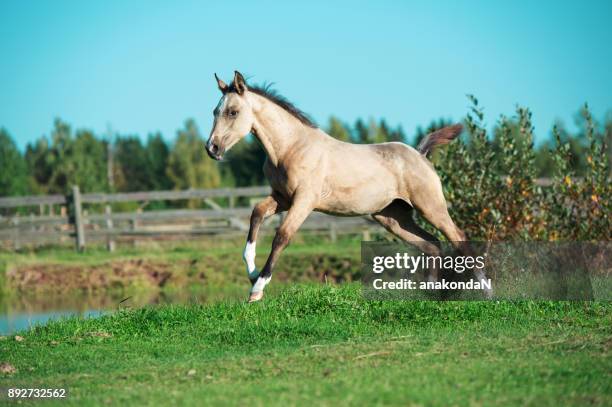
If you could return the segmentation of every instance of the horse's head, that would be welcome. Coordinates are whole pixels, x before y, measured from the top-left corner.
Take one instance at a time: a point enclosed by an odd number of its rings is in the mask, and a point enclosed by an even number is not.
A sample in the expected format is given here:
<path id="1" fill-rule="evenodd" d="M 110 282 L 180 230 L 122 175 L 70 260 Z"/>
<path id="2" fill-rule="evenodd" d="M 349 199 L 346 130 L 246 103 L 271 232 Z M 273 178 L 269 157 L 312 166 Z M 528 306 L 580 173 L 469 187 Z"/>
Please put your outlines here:
<path id="1" fill-rule="evenodd" d="M 237 70 L 232 83 L 229 86 L 215 75 L 216 80 L 219 88 L 222 93 L 222 97 L 213 112 L 214 116 L 214 121 L 210 136 L 206 144 L 206 149 L 209 156 L 216 160 L 221 160 L 225 152 L 229 151 L 231 147 L 243 138 L 251 131 L 255 119 L 252 106 L 247 94 L 248 89 L 243 76 Z"/>

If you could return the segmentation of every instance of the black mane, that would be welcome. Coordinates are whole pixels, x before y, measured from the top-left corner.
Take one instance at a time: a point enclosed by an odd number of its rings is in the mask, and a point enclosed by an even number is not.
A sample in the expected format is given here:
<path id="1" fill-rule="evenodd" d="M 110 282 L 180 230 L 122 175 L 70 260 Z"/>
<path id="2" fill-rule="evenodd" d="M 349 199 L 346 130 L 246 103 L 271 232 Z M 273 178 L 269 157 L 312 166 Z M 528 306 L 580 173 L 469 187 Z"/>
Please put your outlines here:
<path id="1" fill-rule="evenodd" d="M 271 88 L 271 84 L 265 85 L 247 85 L 249 91 L 266 98 L 281 107 L 305 125 L 313 128 L 317 128 L 316 124 L 307 114 L 303 112 L 284 97 Z M 237 91 L 233 83 L 231 83 L 228 88 L 228 92 L 237 92 Z"/>

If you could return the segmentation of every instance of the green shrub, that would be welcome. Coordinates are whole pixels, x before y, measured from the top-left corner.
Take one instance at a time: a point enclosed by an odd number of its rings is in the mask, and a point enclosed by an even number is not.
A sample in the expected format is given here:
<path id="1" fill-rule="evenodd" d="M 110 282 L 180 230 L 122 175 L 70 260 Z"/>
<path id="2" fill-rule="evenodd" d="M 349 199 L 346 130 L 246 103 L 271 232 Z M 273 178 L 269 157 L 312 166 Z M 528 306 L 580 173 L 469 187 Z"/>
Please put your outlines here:
<path id="1" fill-rule="evenodd" d="M 570 139 L 563 142 L 558 127 L 552 129 L 557 146 L 549 152 L 550 159 L 554 164 L 554 174 L 551 186 L 541 186 L 536 184 L 536 150 L 534 146 L 534 129 L 532 123 L 532 114 L 527 108 L 517 107 L 515 118 L 501 116 L 490 138 L 485 127 L 483 110 L 474 96 L 468 95 L 472 105 L 465 121 L 466 135 L 440 151 L 432 158 L 439 172 L 450 208 L 451 215 L 459 227 L 463 229 L 471 240 L 608 240 L 612 229 L 610 222 L 610 163 L 604 135 L 598 134 L 591 115 L 586 104 L 581 113 L 584 120 L 584 137 L 588 145 L 585 150 L 587 166 L 583 177 L 578 177 L 571 163 L 582 159 L 574 156 Z"/>

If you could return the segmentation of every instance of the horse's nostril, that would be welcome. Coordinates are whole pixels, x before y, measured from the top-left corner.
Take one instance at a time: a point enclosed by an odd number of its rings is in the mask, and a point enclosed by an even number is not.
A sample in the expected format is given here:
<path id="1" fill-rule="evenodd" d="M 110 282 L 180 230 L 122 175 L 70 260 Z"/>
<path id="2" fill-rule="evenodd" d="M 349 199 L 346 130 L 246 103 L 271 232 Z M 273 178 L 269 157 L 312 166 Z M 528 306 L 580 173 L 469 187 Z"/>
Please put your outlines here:
<path id="1" fill-rule="evenodd" d="M 218 151 L 218 146 L 216 144 L 212 144 L 210 148 L 211 153 L 216 154 Z"/>

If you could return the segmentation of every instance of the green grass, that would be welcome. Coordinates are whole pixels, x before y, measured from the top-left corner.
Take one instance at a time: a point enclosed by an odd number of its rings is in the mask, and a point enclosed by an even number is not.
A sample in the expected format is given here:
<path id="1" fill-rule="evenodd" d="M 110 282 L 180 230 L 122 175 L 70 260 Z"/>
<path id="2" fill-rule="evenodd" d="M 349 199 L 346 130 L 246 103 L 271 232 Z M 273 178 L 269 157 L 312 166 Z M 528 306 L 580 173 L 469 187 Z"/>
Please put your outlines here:
<path id="1" fill-rule="evenodd" d="M 166 306 L 122 311 L 99 319 L 58 321 L 22 334 L 23 341 L 6 338 L 0 342 L 0 362 L 9 362 L 18 372 L 0 377 L 0 387 L 68 387 L 70 397 L 56 404 L 91 405 L 228 405 L 349 405 L 391 404 L 396 405 L 610 405 L 612 401 L 610 346 L 612 342 L 612 306 L 607 302 L 370 302 L 363 299 L 359 285 L 330 286 L 301 284 L 255 304 L 224 302 L 210 305 Z"/>
<path id="2" fill-rule="evenodd" d="M 17 251 L 0 250 L 0 263 L 4 262 L 7 266 L 13 265 L 36 264 L 59 264 L 96 265 L 112 260 L 130 259 L 146 257 L 148 259 L 170 261 L 188 259 L 204 255 L 219 256 L 232 256 L 242 262 L 242 252 L 245 242 L 243 237 L 233 239 L 203 239 L 190 242 L 186 241 L 170 242 L 143 241 L 139 246 L 119 245 L 115 252 L 110 253 L 101 245 L 91 245 L 82 253 L 76 252 L 72 246 L 49 246 L 38 248 L 28 248 Z M 333 254 L 350 253 L 360 255 L 360 239 L 344 237 L 332 244 L 324 237 L 319 237 L 300 234 L 284 252 L 288 253 L 303 254 L 329 253 Z M 257 253 L 259 260 L 264 261 L 270 250 L 272 237 L 264 236 L 258 240 Z"/>

